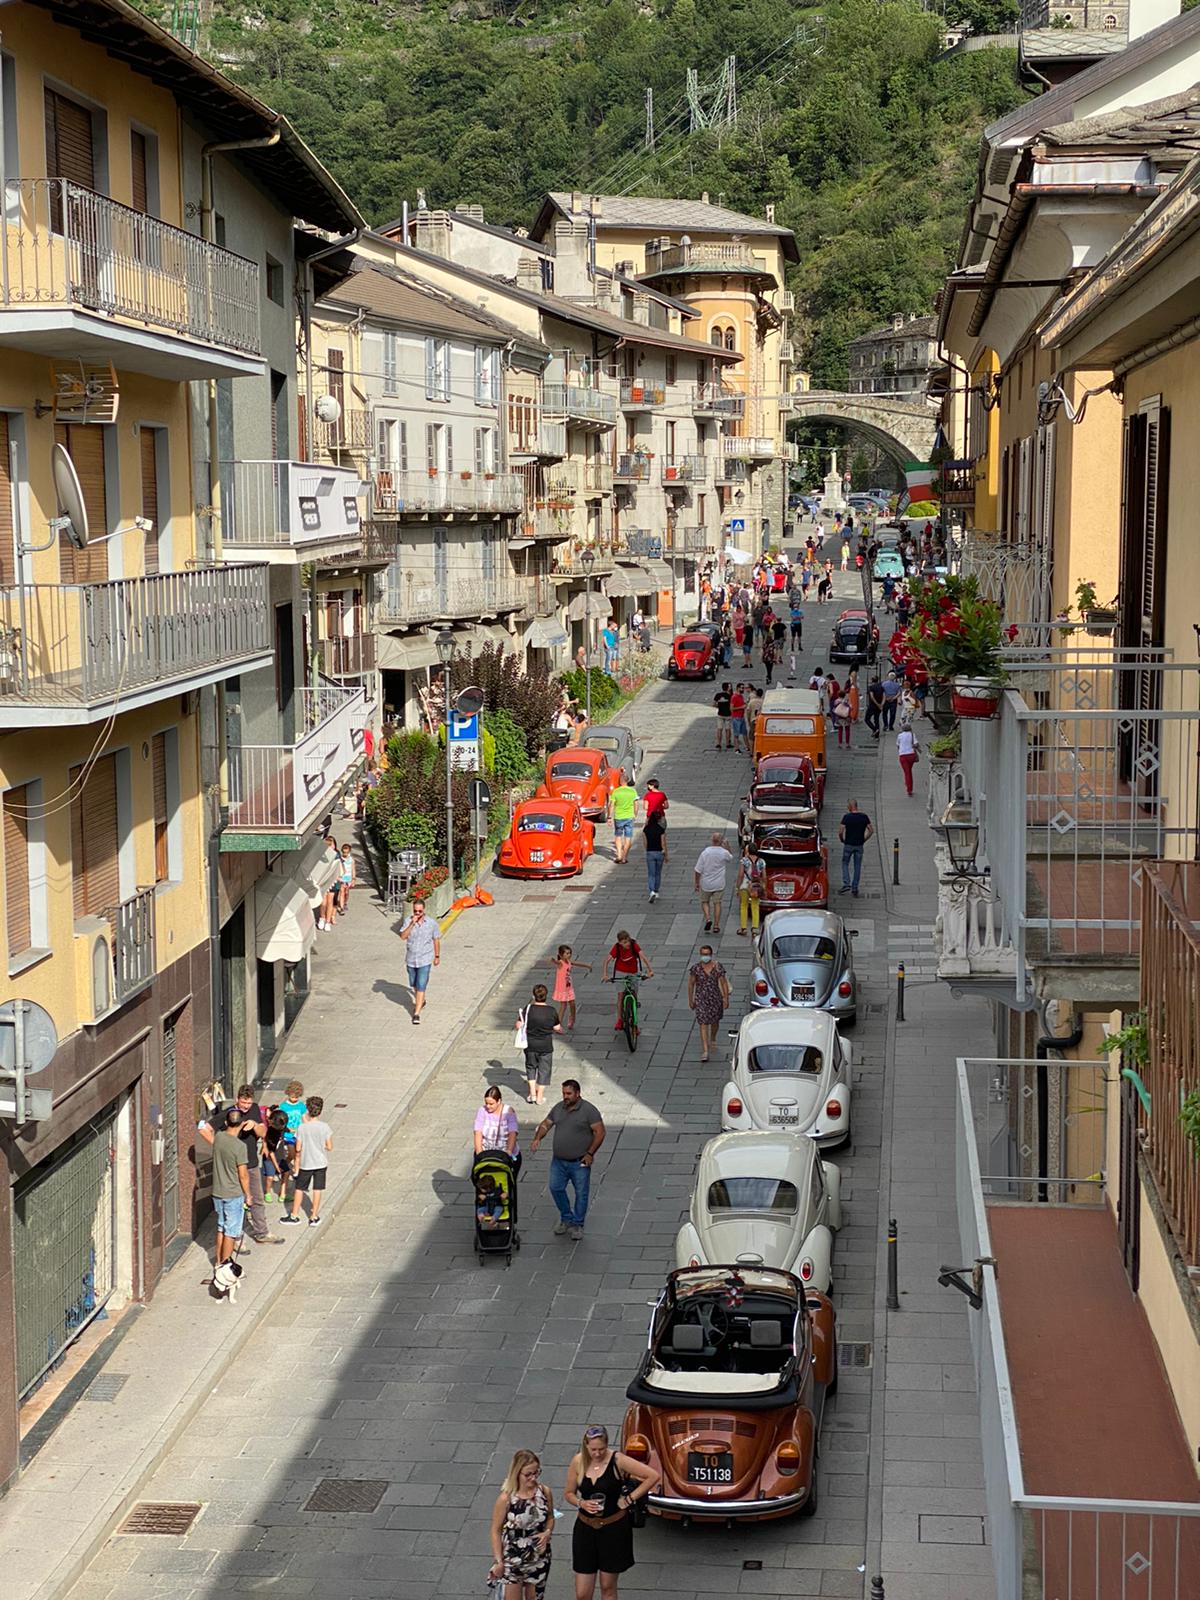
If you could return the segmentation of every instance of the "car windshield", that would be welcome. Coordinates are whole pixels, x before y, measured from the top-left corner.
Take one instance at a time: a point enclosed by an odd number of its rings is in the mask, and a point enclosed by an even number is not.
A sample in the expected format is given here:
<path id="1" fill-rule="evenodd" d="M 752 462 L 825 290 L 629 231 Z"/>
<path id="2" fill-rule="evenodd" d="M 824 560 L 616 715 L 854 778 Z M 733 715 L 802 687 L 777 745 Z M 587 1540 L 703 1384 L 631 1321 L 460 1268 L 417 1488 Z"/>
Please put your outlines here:
<path id="1" fill-rule="evenodd" d="M 789 1043 L 758 1045 L 750 1049 L 748 1057 L 748 1068 L 751 1073 L 780 1074 L 800 1073 L 810 1075 L 820 1075 L 823 1069 L 823 1053 L 814 1046 Z"/>
<path id="2" fill-rule="evenodd" d="M 594 769 L 590 763 L 579 761 L 556 761 L 551 764 L 550 775 L 554 778 L 587 778 L 592 776 Z"/>
<path id="3" fill-rule="evenodd" d="M 792 1183 L 777 1179 L 742 1177 L 717 1181 L 710 1186 L 708 1193 L 708 1208 L 710 1212 L 725 1210 L 796 1213 L 799 1193 Z"/>
<path id="4" fill-rule="evenodd" d="M 551 813 L 532 812 L 523 814 L 518 818 L 517 833 L 540 832 L 562 833 L 564 827 L 564 820 L 562 816 Z"/>
<path id="5" fill-rule="evenodd" d="M 802 716 L 776 715 L 763 718 L 766 733 L 770 734 L 803 736 L 813 734 L 817 728 L 813 717 Z"/>
<path id="6" fill-rule="evenodd" d="M 822 936 L 796 934 L 777 937 L 773 940 L 771 948 L 772 959 L 778 962 L 833 962 L 837 949 L 833 941 Z"/>
<path id="7" fill-rule="evenodd" d="M 598 736 L 588 733 L 587 738 L 588 747 L 596 748 L 606 752 L 615 752 L 620 748 L 621 742 L 618 738 L 611 736 Z"/>

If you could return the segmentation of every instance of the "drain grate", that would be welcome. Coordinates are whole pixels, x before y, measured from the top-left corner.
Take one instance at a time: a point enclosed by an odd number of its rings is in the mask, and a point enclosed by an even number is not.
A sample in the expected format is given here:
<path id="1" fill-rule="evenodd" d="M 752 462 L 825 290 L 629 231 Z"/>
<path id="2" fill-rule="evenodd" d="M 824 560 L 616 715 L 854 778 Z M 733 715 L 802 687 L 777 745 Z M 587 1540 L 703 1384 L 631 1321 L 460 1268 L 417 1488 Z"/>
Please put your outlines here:
<path id="1" fill-rule="evenodd" d="M 563 892 L 582 894 L 589 894 L 593 892 L 594 885 L 563 885 Z"/>
<path id="2" fill-rule="evenodd" d="M 88 1388 L 83 1397 L 87 1401 L 101 1403 L 113 1403 L 127 1382 L 130 1374 L 106 1373 L 97 1377 Z"/>
<path id="3" fill-rule="evenodd" d="M 869 1341 L 841 1341 L 839 1345 L 839 1365 L 844 1368 L 867 1369 L 873 1367 L 873 1343 Z"/>
<path id="4" fill-rule="evenodd" d="M 186 1535 L 202 1510 L 202 1503 L 171 1503 L 141 1502 L 135 1506 L 118 1530 L 121 1535 L 153 1535 L 179 1537 Z"/>
<path id="5" fill-rule="evenodd" d="M 308 1511 L 335 1513 L 370 1513 L 375 1511 L 389 1485 L 388 1480 L 361 1480 L 326 1478 L 317 1484 L 304 1509 Z"/>

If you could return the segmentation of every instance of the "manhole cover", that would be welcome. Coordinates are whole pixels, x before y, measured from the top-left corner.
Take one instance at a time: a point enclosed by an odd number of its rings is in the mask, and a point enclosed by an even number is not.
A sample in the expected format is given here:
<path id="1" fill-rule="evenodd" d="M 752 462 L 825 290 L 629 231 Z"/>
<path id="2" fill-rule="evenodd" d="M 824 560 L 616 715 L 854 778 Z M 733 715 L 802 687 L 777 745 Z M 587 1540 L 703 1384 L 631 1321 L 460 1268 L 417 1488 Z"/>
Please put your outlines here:
<path id="1" fill-rule="evenodd" d="M 838 1345 L 840 1366 L 846 1368 L 871 1368 L 873 1364 L 873 1343 L 868 1341 L 841 1341 Z"/>
<path id="2" fill-rule="evenodd" d="M 113 1403 L 128 1380 L 129 1374 L 110 1373 L 98 1376 L 88 1388 L 83 1398 L 88 1401 L 102 1403 Z"/>
<path id="3" fill-rule="evenodd" d="M 135 1506 L 118 1530 L 118 1534 L 133 1535 L 157 1535 L 175 1537 L 186 1535 L 203 1508 L 201 1503 L 168 1503 L 142 1502 Z"/>
<path id="4" fill-rule="evenodd" d="M 744 1560 L 742 1564 L 742 1569 L 748 1571 L 760 1571 L 764 1568 L 761 1560 Z"/>
<path id="5" fill-rule="evenodd" d="M 344 1513 L 370 1513 L 376 1510 L 388 1485 L 388 1480 L 355 1480 L 330 1478 L 321 1480 L 303 1509 L 315 1512 Z"/>

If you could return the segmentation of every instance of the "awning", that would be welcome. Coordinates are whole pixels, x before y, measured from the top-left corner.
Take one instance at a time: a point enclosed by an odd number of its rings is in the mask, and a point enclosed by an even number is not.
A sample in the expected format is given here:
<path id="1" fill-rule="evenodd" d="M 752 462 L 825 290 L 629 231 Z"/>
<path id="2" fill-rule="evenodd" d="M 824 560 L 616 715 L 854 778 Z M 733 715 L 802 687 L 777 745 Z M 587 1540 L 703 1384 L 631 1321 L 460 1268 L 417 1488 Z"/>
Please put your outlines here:
<path id="1" fill-rule="evenodd" d="M 605 592 L 610 597 L 619 597 L 634 596 L 649 592 L 654 586 L 654 582 L 646 568 L 639 565 L 628 565 L 615 571 L 604 583 Z"/>
<path id="2" fill-rule="evenodd" d="M 425 631 L 409 635 L 381 634 L 377 640 L 377 664 L 380 669 L 395 670 L 417 670 L 437 664 L 439 658 L 433 637 Z"/>
<path id="3" fill-rule="evenodd" d="M 656 589 L 673 588 L 675 581 L 675 576 L 671 568 L 665 561 L 657 560 L 651 560 L 644 563 L 644 568 Z"/>
<path id="4" fill-rule="evenodd" d="M 282 961 L 294 963 L 305 958 L 315 943 L 315 922 L 307 891 L 293 875 L 281 876 L 271 872 L 260 878 L 255 888 L 256 953 L 259 959 L 269 962 Z"/>
<path id="5" fill-rule="evenodd" d="M 516 646 L 514 638 L 504 626 L 498 623 L 479 625 L 476 629 L 477 641 L 480 646 L 490 643 L 502 650 L 515 651 Z"/>
<path id="6" fill-rule="evenodd" d="M 753 562 L 755 558 L 753 554 L 745 551 L 731 544 L 726 544 L 723 553 L 726 559 L 737 564 L 748 564 Z"/>
<path id="7" fill-rule="evenodd" d="M 320 905 L 325 893 L 337 879 L 339 872 L 337 857 L 327 852 L 324 838 L 318 835 L 307 842 L 302 848 L 297 858 L 292 874 L 306 892 L 309 903 L 314 909 Z"/>
<path id="8" fill-rule="evenodd" d="M 594 591 L 590 593 L 578 593 L 571 598 L 568 607 L 568 618 L 575 621 L 583 620 L 586 615 L 607 618 L 610 612 L 606 596 Z"/>
<path id="9" fill-rule="evenodd" d="M 510 550 L 521 550 L 532 546 L 536 541 L 531 538 L 510 538 L 507 542 L 507 548 Z"/>
<path id="10" fill-rule="evenodd" d="M 567 632 L 555 618 L 538 618 L 533 619 L 527 631 L 526 642 L 531 647 L 551 650 L 567 645 L 569 641 Z"/>

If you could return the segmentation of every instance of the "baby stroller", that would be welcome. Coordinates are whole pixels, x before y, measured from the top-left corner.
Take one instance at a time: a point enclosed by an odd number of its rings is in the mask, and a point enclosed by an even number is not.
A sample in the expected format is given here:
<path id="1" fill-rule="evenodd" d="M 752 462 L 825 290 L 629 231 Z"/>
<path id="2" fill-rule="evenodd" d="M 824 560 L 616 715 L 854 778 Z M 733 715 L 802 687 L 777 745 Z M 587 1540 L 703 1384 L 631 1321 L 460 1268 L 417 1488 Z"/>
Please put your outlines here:
<path id="1" fill-rule="evenodd" d="M 503 1254 L 510 1266 L 513 1252 L 520 1249 L 520 1237 L 517 1231 L 518 1209 L 516 1172 L 514 1160 L 505 1150 L 483 1150 L 475 1156 L 471 1170 L 472 1200 L 475 1223 L 475 1247 L 480 1266 L 488 1254 Z"/>

